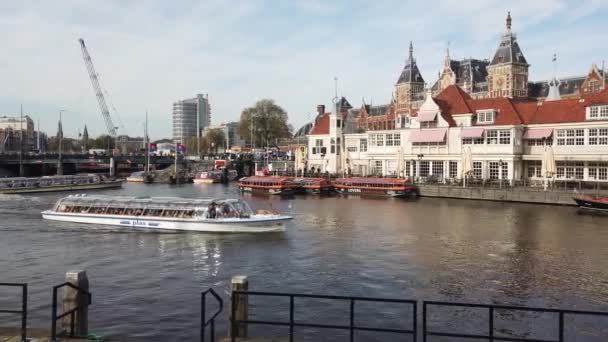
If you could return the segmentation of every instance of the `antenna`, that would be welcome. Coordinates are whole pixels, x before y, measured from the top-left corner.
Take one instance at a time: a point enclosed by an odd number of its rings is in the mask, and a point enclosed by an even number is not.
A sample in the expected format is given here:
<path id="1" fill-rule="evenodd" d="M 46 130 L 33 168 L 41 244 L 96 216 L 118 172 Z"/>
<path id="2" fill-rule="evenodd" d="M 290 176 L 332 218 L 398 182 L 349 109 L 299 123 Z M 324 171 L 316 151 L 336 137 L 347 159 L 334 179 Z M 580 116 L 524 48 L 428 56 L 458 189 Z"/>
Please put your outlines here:
<path id="1" fill-rule="evenodd" d="M 557 54 L 555 53 L 554 52 L 552 61 L 553 63 L 553 76 L 555 79 L 556 75 L 556 70 L 557 58 Z"/>

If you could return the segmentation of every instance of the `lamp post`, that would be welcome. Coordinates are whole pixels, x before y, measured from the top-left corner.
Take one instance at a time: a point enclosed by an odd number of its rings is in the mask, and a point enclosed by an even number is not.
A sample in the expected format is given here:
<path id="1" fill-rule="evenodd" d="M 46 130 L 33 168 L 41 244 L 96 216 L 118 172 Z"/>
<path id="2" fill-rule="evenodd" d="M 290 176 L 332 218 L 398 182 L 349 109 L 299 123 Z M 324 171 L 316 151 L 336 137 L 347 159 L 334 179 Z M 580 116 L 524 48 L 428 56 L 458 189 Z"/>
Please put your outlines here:
<path id="1" fill-rule="evenodd" d="M 499 188 L 502 188 L 502 177 L 503 163 L 502 159 L 499 159 Z"/>
<path id="2" fill-rule="evenodd" d="M 58 150 L 58 155 L 57 174 L 59 175 L 63 175 L 62 155 L 63 151 L 62 152 L 63 146 L 63 135 L 62 118 L 62 114 L 63 112 L 67 112 L 69 110 L 64 109 L 60 109 L 59 112 L 59 126 L 60 130 L 59 135 Z"/>
<path id="3" fill-rule="evenodd" d="M 412 184 L 415 184 L 415 161 L 416 160 L 412 159 L 409 161 L 411 162 L 410 167 L 410 175 L 412 182 Z"/>
<path id="4" fill-rule="evenodd" d="M 115 141 L 114 150 L 119 149 L 119 148 L 118 147 L 118 135 L 116 131 L 120 128 L 117 126 L 114 127 L 115 133 Z M 119 154 L 121 151 L 119 150 Z"/>
<path id="5" fill-rule="evenodd" d="M 423 154 L 418 154 L 417 156 L 418 160 L 417 167 L 417 176 L 420 177 L 421 163 L 422 160 L 424 156 Z"/>

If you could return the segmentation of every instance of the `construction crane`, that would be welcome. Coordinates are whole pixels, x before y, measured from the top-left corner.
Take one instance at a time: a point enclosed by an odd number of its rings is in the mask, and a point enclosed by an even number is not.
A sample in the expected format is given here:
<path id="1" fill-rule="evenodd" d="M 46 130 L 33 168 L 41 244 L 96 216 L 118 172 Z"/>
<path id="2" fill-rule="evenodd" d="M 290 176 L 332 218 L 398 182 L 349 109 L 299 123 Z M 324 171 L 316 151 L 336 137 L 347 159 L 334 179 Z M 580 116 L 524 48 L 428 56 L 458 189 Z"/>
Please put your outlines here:
<path id="1" fill-rule="evenodd" d="M 111 117 L 99 82 L 98 77 L 93 65 L 92 60 L 85 45 L 84 39 L 78 39 L 81 47 L 84 60 L 94 91 L 96 95 L 105 124 L 109 135 L 116 141 L 116 127 L 113 122 Z"/>

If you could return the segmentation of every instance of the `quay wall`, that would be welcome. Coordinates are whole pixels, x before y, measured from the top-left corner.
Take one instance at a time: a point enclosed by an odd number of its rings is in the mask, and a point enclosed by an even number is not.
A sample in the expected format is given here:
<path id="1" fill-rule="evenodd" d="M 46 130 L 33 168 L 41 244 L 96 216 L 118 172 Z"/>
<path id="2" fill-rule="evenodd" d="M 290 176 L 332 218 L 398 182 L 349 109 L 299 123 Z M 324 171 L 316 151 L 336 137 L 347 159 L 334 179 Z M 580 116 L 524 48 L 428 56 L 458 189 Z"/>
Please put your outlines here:
<path id="1" fill-rule="evenodd" d="M 519 188 L 508 188 L 502 189 L 470 187 L 464 188 L 461 186 L 454 186 L 439 184 L 427 185 L 429 184 L 417 184 L 421 197 L 435 197 L 465 199 L 528 203 L 560 205 L 576 205 L 572 198 L 576 194 L 572 191 L 565 191 L 551 190 L 545 191 L 541 189 Z"/>

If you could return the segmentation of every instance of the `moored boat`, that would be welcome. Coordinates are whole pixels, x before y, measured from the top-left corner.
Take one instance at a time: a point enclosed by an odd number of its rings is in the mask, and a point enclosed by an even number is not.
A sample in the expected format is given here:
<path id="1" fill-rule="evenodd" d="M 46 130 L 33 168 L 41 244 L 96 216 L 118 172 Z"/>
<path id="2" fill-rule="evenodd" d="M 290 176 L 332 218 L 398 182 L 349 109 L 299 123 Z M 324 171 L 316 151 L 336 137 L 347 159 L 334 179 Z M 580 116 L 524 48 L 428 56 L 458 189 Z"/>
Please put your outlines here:
<path id="1" fill-rule="evenodd" d="M 574 197 L 573 199 L 581 209 L 590 210 L 601 211 L 608 212 L 608 197 L 604 196 L 604 197 L 580 196 L 578 197 Z"/>
<path id="2" fill-rule="evenodd" d="M 210 171 L 199 172 L 193 180 L 194 183 L 199 184 L 207 184 L 218 183 L 222 182 L 222 181 L 225 176 L 225 182 L 234 181 L 238 176 L 237 170 L 226 170 L 228 171 L 220 170 L 212 170 Z"/>
<path id="3" fill-rule="evenodd" d="M 253 176 L 242 178 L 239 182 L 239 187 L 241 191 L 246 192 L 279 195 L 290 195 L 297 191 L 298 186 L 291 177 L 269 176 Z"/>
<path id="4" fill-rule="evenodd" d="M 393 178 L 375 178 L 353 177 L 351 178 L 339 178 L 334 181 L 333 182 L 334 189 L 338 192 L 343 194 L 356 195 L 384 196 L 397 197 L 416 196 L 418 192 L 417 188 L 411 184 L 408 180 Z"/>
<path id="5" fill-rule="evenodd" d="M 314 194 L 329 194 L 333 192 L 333 186 L 330 180 L 326 178 L 294 178 L 293 180 L 298 186 L 297 192 L 300 192 Z"/>
<path id="6" fill-rule="evenodd" d="M 117 188 L 122 186 L 122 180 L 116 180 L 110 179 L 102 175 L 92 174 L 84 175 L 49 176 L 37 177 L 26 177 L 0 178 L 0 193 L 7 194 L 35 193 L 40 192 L 69 191 L 77 191 L 98 189 L 111 188 Z"/>
<path id="7" fill-rule="evenodd" d="M 98 196 L 76 195 L 66 197 L 58 200 L 53 208 L 42 212 L 43 219 L 80 223 L 110 225 L 123 227 L 127 229 L 166 230 L 231 233 L 266 232 L 283 231 L 285 222 L 292 220 L 291 216 L 281 215 L 265 211 L 253 212 L 246 202 L 236 199 L 196 199 L 165 197 L 149 198 L 143 198 L 120 196 Z"/>

